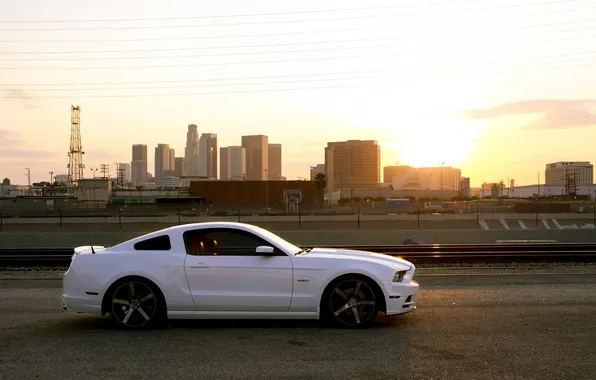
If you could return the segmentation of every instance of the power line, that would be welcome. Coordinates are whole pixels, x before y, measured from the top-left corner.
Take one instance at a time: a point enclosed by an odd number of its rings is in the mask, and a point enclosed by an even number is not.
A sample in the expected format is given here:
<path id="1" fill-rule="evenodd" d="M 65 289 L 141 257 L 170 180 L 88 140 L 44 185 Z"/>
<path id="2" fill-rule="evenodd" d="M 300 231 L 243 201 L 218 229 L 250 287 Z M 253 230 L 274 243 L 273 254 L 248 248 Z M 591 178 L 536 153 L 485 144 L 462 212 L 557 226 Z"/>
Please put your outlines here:
<path id="1" fill-rule="evenodd" d="M 334 33 L 360 31 L 382 30 L 393 29 L 388 27 L 382 28 L 359 27 L 361 28 L 346 28 L 331 30 L 303 31 L 294 32 L 274 33 L 252 34 L 227 35 L 215 36 L 198 36 L 170 37 L 156 38 L 152 37 L 127 39 L 112 39 L 74 40 L 70 39 L 64 40 L 0 40 L 0 43 L 73 43 L 112 42 L 132 42 L 151 41 L 174 40 L 197 40 L 218 39 L 235 38 L 258 37 L 277 36 L 300 35 L 320 33 Z M 517 30 L 537 27 L 575 24 L 587 22 L 594 22 L 593 18 L 585 20 L 576 20 L 554 23 L 527 25 L 521 25 L 512 27 L 495 29 L 486 29 L 485 31 Z M 470 29 L 462 28 L 462 31 L 470 32 Z"/>
<path id="2" fill-rule="evenodd" d="M 53 28 L 1 28 L 0 32 L 5 31 L 48 31 L 52 32 L 69 31 L 98 30 L 104 31 L 109 30 L 161 29 L 182 28 L 222 27 L 227 26 L 259 25 L 274 24 L 282 24 L 308 22 L 323 22 L 375 18 L 386 18 L 433 14 L 432 12 L 425 11 L 421 12 L 416 12 L 393 14 L 367 15 L 359 15 L 330 18 L 307 19 L 297 20 L 279 20 L 253 21 L 229 23 L 209 24 L 166 25 L 150 26 L 152 25 L 137 26 L 129 25 L 125 26 L 105 27 Z M 470 12 L 482 10 L 507 9 L 528 6 L 528 4 L 509 4 L 504 6 L 486 7 L 467 9 L 461 9 L 439 10 L 434 13 L 451 13 Z M 588 9 L 596 9 L 596 5 L 589 7 L 584 7 L 552 11 L 536 12 L 521 16 L 567 12 L 580 11 L 584 11 Z M 570 0 L 556 0 L 548 3 L 543 3 L 540 5 L 567 2 Z"/>
<path id="3" fill-rule="evenodd" d="M 340 59 L 358 59 L 383 56 L 400 56 L 405 54 L 402 52 L 397 52 L 395 53 L 385 53 L 361 55 L 342 56 L 330 57 L 317 57 L 293 59 L 268 60 L 260 61 L 228 62 L 206 63 L 173 64 L 161 65 L 148 65 L 126 66 L 105 66 L 83 67 L 61 67 L 39 68 L 32 67 L 22 68 L 0 68 L 0 69 L 11 70 L 83 70 L 106 69 L 127 69 L 150 68 L 184 67 L 213 66 L 234 65 L 277 63 L 314 61 Z M 531 58 L 534 59 L 572 55 L 595 53 L 591 51 L 589 52 L 585 52 L 551 55 Z"/>
<path id="4" fill-rule="evenodd" d="M 226 49 L 234 49 L 260 47 L 267 47 L 315 45 L 339 43 L 362 42 L 389 40 L 400 40 L 408 38 L 429 37 L 433 37 L 437 34 L 425 34 L 427 35 L 407 36 L 390 36 L 370 38 L 336 40 L 326 41 L 314 41 L 291 43 L 263 44 L 218 46 L 212 47 L 184 48 L 141 49 L 111 50 L 71 51 L 41 52 L 3 52 L 3 54 L 17 55 L 24 54 L 91 54 L 149 52 L 189 51 L 219 50 Z M 0 59 L 2 61 L 66 60 L 109 59 L 129 59 L 126 57 L 119 58 L 102 57 L 100 58 L 53 58 L 25 59 L 21 58 L 15 59 Z M 595 30 L 592 28 L 575 28 L 577 29 L 558 30 L 557 34 L 572 32 L 581 32 Z M 586 38 L 586 35 L 571 37 L 567 36 L 553 37 L 548 40 L 549 42 L 555 40 L 565 40 L 579 38 Z M 540 31 L 532 33 L 526 33 L 525 36 L 544 35 L 552 34 L 552 31 Z M 441 34 L 440 37 L 448 36 L 448 34 Z M 179 57 L 177 56 L 167 56 L 167 58 Z M 527 42 L 542 42 L 541 40 Z M 261 52 L 267 54 L 270 52 Z M 163 58 L 159 56 L 154 58 Z M 444 46 L 444 42 L 440 43 Z M 135 57 L 128 58 L 134 59 Z"/>
<path id="5" fill-rule="evenodd" d="M 221 91 L 213 92 L 178 93 L 162 94 L 139 94 L 117 95 L 112 94 L 108 95 L 103 95 L 77 96 L 77 98 L 128 98 L 151 97 L 184 96 L 209 95 L 226 94 L 256 93 L 271 92 L 301 91 L 306 90 L 329 89 L 352 87 L 359 87 L 400 84 L 404 82 L 386 82 L 373 84 L 369 83 L 363 84 L 336 85 L 330 86 L 321 86 L 289 88 L 264 89 L 254 90 Z M 546 71 L 570 68 L 594 66 L 591 62 L 590 64 L 561 67 L 543 68 L 536 68 L 530 70 L 532 71 Z M 37 97 L 27 97 L 27 99 L 71 99 L 73 96 L 53 96 Z M 503 72 L 501 73 L 493 73 L 490 75 L 505 75 L 509 72 Z M 7 96 L 5 97 L 0 97 L 0 99 L 13 99 L 14 97 Z"/>
<path id="6" fill-rule="evenodd" d="M 477 3 L 477 0 L 453 0 L 451 1 L 427 2 L 422 4 L 418 3 L 383 6 L 364 7 L 336 9 L 297 11 L 244 14 L 221 15 L 199 16 L 168 17 L 158 18 L 139 18 L 117 19 L 98 19 L 76 20 L 0 20 L 3 23 L 66 23 L 89 22 L 120 22 L 143 21 L 159 21 L 174 20 L 207 19 L 243 17 L 277 16 L 286 15 L 343 12 L 373 10 L 380 10 L 400 8 L 418 7 L 422 5 L 443 5 L 467 3 Z M 552 1 L 545 1 L 537 3 L 523 4 L 517 4 L 517 6 L 530 6 L 560 3 L 568 3 L 572 0 L 556 0 Z"/>
<path id="7" fill-rule="evenodd" d="M 118 85 L 127 85 L 173 83 L 206 82 L 229 81 L 256 80 L 270 79 L 289 78 L 312 77 L 335 75 L 362 74 L 380 72 L 386 72 L 403 71 L 403 69 L 374 69 L 372 70 L 356 70 L 335 72 L 317 73 L 310 73 L 286 75 L 266 76 L 237 77 L 225 78 L 197 79 L 174 80 L 154 81 L 110 82 L 88 82 L 73 84 L 76 86 L 95 86 Z M 28 84 L 4 84 L 0 83 L 0 86 L 17 87 L 27 87 L 32 86 L 37 87 L 44 86 L 57 86 L 74 85 L 70 83 Z M 525 59 L 533 59 L 554 58 L 563 57 L 569 55 L 575 55 L 588 54 L 592 52 L 580 52 L 568 54 L 559 54 L 543 56 L 530 57 Z M 489 63 L 487 64 L 514 62 L 518 60 L 490 60 L 479 63 Z M 472 66 L 478 66 L 478 63 L 473 63 Z M 95 90 L 102 90 L 102 88 L 94 89 Z M 81 89 L 72 89 L 76 91 Z"/>
<path id="8" fill-rule="evenodd" d="M 415 75 L 418 68 L 401 68 L 403 69 L 377 70 L 370 70 L 377 73 L 394 71 L 398 73 L 392 75 L 351 77 L 335 78 L 321 78 L 291 81 L 250 82 L 248 83 L 233 83 L 198 85 L 166 86 L 127 88 L 72 89 L 44 89 L 40 90 L 34 89 L 28 89 L 25 91 L 98 91 L 107 90 L 111 91 L 120 90 L 140 90 L 166 88 L 201 87 L 215 87 L 238 86 L 282 84 L 287 84 L 317 82 L 343 80 L 356 80 L 395 77 Z M 560 68 L 582 67 L 593 66 L 596 61 L 588 64 L 558 67 L 543 67 L 537 66 L 530 68 L 526 68 L 530 71 L 541 71 L 541 69 L 548 69 L 548 70 Z M 587 59 L 573 60 L 564 60 L 545 62 L 542 64 L 549 64 L 582 62 L 596 59 L 596 57 L 591 57 Z M 452 72 L 459 72 L 470 73 L 472 69 L 459 66 L 457 69 L 439 69 L 439 71 Z M 25 97 L 34 99 L 41 98 L 72 98 L 73 96 L 29 96 Z M 507 69 L 516 68 L 515 65 L 504 65 L 506 66 L 490 67 L 490 69 Z M 97 95 L 83 96 L 86 97 L 119 97 L 125 95 L 115 95 L 113 94 L 109 96 Z M 129 95 L 132 96 L 154 96 L 152 95 Z M 0 98 L 5 99 L 14 98 L 9 96 Z M 418 75 L 428 75 L 428 71 Z M 168 94 L 171 95 L 185 95 L 183 94 Z M 496 63 L 504 63 L 499 61 L 493 61 Z M 256 80 L 260 77 L 252 77 Z M 269 77 L 273 79 L 278 79 L 275 77 Z M 10 91 L 9 88 L 3 91 Z M 480 66 L 475 68 L 482 69 Z M 161 94 L 155 94 L 156 97 Z M 286 78 L 293 76 L 285 76 Z M 502 73 L 507 75 L 507 72 Z M 278 77 L 283 79 L 283 76 Z"/>

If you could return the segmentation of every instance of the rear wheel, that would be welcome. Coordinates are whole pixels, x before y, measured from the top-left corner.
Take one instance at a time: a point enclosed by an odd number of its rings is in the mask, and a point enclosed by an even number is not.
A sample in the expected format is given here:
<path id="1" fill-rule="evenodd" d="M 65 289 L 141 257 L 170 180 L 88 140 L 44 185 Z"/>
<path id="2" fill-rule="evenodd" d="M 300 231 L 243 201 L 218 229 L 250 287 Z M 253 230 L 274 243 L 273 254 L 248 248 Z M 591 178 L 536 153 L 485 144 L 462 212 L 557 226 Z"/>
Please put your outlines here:
<path id="1" fill-rule="evenodd" d="M 165 307 L 161 299 L 160 294 L 154 285 L 146 281 L 132 279 L 123 281 L 116 286 L 109 299 L 110 304 L 109 309 L 109 314 L 120 327 L 131 329 L 136 329 L 150 327 L 164 321 Z"/>
<path id="2" fill-rule="evenodd" d="M 334 326 L 346 328 L 358 328 L 370 326 L 375 320 L 379 312 L 379 300 L 374 286 L 371 281 L 358 277 L 340 279 L 331 286 L 323 301 L 323 305 L 325 309 L 326 315 Z"/>

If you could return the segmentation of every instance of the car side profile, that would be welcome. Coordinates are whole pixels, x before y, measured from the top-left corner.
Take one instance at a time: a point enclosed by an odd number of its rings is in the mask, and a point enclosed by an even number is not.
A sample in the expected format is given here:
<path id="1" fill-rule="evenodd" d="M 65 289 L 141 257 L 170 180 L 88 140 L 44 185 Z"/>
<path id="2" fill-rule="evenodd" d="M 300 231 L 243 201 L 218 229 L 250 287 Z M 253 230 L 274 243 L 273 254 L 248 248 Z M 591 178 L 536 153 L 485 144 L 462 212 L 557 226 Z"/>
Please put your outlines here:
<path id="1" fill-rule="evenodd" d="M 62 307 L 67 311 L 105 315 L 109 314 L 120 327 L 139 328 L 161 325 L 168 319 L 324 319 L 339 327 L 352 328 L 370 326 L 380 311 L 388 315 L 404 314 L 414 310 L 419 286 L 413 279 L 416 267 L 407 260 L 370 252 L 324 248 L 303 249 L 264 229 L 250 224 L 226 222 L 210 222 L 181 225 L 156 231 L 110 247 L 98 246 L 85 246 L 75 248 L 69 268 L 63 277 Z"/>

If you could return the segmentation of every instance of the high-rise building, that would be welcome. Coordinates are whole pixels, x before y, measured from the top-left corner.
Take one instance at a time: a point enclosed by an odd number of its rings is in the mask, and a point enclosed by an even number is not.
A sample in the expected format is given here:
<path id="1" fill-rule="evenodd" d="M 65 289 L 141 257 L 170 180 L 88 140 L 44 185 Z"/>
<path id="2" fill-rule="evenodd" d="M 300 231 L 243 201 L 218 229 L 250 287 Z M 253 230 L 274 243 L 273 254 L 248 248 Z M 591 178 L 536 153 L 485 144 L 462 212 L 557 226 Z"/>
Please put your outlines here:
<path id="1" fill-rule="evenodd" d="M 220 179 L 225 180 L 244 180 L 246 175 L 246 149 L 241 146 L 230 146 L 220 148 Z"/>
<path id="2" fill-rule="evenodd" d="M 376 141 L 372 140 L 349 140 L 342 142 L 328 142 L 325 152 L 325 164 L 328 187 L 331 191 L 339 189 L 370 189 L 379 187 L 380 177 L 380 147 Z"/>
<path id="3" fill-rule="evenodd" d="M 163 144 L 159 143 L 155 149 L 155 170 L 154 177 L 158 179 L 164 176 L 173 174 L 175 170 L 175 150 L 170 148 L 170 144 Z"/>
<path id="4" fill-rule="evenodd" d="M 136 186 L 141 186 L 148 181 L 147 165 L 147 161 L 143 160 L 133 160 L 131 163 L 131 182 Z"/>
<path id="5" fill-rule="evenodd" d="M 590 185 L 594 184 L 593 169 L 593 165 L 589 162 L 585 161 L 579 162 L 581 161 L 567 161 L 563 162 L 550 163 L 546 165 L 545 174 L 545 185 L 558 185 L 567 186 L 571 192 L 574 190 L 570 188 L 580 185 Z"/>
<path id="6" fill-rule="evenodd" d="M 184 168 L 185 158 L 183 157 L 176 157 L 175 160 L 175 175 L 176 177 L 180 177 L 184 176 Z"/>
<path id="7" fill-rule="evenodd" d="M 197 128 L 197 125 L 193 124 L 189 124 L 188 127 L 184 159 L 184 168 L 183 172 L 184 176 L 199 176 L 199 140 Z"/>
<path id="8" fill-rule="evenodd" d="M 315 166 L 311 166 L 310 169 L 310 181 L 315 180 L 316 175 L 320 173 L 325 174 L 325 165 L 323 164 L 318 164 Z"/>
<path id="9" fill-rule="evenodd" d="M 278 181 L 282 179 L 282 144 L 273 144 L 269 143 L 268 146 L 268 180 Z"/>
<path id="10" fill-rule="evenodd" d="M 144 184 L 147 180 L 147 145 L 143 144 L 136 144 L 132 146 L 131 176 L 131 182 L 136 186 L 140 186 Z"/>
<path id="11" fill-rule="evenodd" d="M 249 136 L 242 136 L 242 147 L 245 148 L 246 162 L 246 173 L 245 180 L 266 180 L 268 173 L 268 154 L 269 150 L 268 145 L 268 136 L 262 135 L 251 135 Z"/>
<path id="12" fill-rule="evenodd" d="M 219 178 L 222 180 L 227 180 L 229 179 L 228 160 L 228 147 L 221 147 L 219 156 L 220 166 Z"/>
<path id="13" fill-rule="evenodd" d="M 218 155 L 217 148 L 217 134 L 211 133 L 203 133 L 199 140 L 199 176 L 204 178 L 213 179 L 217 179 L 217 159 Z"/>

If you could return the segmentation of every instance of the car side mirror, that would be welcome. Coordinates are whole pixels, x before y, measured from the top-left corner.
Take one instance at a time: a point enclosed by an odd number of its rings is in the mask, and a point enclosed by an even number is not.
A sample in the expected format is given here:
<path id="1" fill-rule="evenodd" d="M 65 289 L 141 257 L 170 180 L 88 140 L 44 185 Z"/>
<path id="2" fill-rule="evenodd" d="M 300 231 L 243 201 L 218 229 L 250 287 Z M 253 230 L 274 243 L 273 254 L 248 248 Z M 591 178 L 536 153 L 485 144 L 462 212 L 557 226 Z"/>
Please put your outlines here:
<path id="1" fill-rule="evenodd" d="M 258 246 L 256 249 L 256 253 L 262 253 L 268 255 L 270 255 L 274 253 L 274 248 L 270 246 Z"/>

